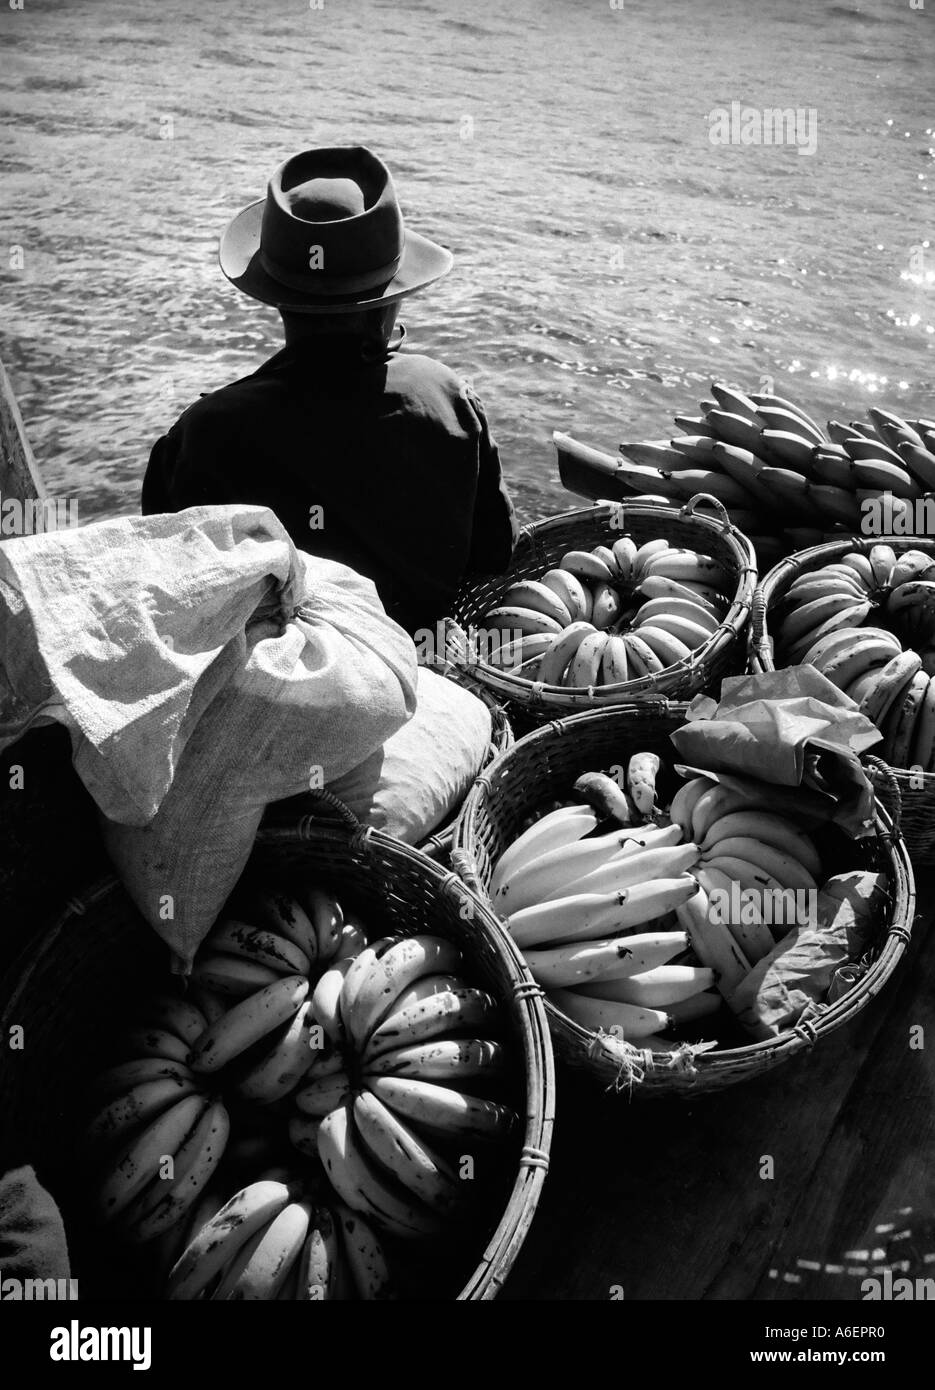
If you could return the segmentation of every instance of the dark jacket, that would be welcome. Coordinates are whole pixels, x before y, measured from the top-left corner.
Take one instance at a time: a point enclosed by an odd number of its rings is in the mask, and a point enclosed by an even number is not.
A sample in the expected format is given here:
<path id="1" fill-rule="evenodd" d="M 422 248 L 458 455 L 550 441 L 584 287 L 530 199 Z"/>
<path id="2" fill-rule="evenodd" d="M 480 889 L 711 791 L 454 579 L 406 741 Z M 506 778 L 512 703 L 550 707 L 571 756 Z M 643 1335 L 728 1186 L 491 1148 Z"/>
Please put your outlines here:
<path id="1" fill-rule="evenodd" d="M 468 573 L 501 573 L 508 566 L 517 534 L 514 514 L 482 407 L 468 387 L 448 368 L 426 356 L 391 351 L 378 363 L 364 363 L 357 353 L 314 338 L 284 348 L 251 375 L 197 400 L 153 447 L 143 486 L 143 514 L 179 510 L 199 504 L 248 503 L 267 506 L 276 513 L 298 548 L 346 563 L 374 581 L 388 613 L 409 631 L 431 627 L 448 612 L 460 581 Z"/>

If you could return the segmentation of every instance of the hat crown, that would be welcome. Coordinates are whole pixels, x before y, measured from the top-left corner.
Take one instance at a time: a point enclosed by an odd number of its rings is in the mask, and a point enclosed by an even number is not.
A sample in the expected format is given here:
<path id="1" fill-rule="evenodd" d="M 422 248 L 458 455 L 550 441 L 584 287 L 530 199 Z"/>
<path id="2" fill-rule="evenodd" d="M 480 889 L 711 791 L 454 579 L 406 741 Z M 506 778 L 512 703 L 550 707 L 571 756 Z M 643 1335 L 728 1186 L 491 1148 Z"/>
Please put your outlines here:
<path id="1" fill-rule="evenodd" d="M 389 169 L 365 147 L 310 149 L 284 162 L 270 180 L 262 219 L 259 256 L 268 274 L 285 285 L 313 295 L 342 297 L 351 292 L 380 289 L 395 276 L 405 244 L 404 224 Z"/>

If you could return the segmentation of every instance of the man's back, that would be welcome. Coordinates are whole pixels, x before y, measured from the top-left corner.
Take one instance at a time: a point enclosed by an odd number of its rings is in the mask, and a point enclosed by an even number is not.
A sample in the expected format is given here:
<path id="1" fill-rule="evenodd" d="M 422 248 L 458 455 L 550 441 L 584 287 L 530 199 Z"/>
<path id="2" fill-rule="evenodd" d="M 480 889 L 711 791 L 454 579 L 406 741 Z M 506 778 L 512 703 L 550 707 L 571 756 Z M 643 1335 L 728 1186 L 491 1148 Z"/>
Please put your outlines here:
<path id="1" fill-rule="evenodd" d="M 516 533 L 512 506 L 502 479 L 499 457 L 479 402 L 450 369 L 422 355 L 390 352 L 380 361 L 366 363 L 352 345 L 342 347 L 339 340 L 312 336 L 290 344 L 251 375 L 198 400 L 153 448 L 143 487 L 143 513 L 175 510 L 206 503 L 245 502 L 268 506 L 276 513 L 299 548 L 347 563 L 375 581 L 388 613 L 410 631 L 434 625 L 447 611 L 461 578 L 468 572 L 497 573 L 507 567 Z"/>

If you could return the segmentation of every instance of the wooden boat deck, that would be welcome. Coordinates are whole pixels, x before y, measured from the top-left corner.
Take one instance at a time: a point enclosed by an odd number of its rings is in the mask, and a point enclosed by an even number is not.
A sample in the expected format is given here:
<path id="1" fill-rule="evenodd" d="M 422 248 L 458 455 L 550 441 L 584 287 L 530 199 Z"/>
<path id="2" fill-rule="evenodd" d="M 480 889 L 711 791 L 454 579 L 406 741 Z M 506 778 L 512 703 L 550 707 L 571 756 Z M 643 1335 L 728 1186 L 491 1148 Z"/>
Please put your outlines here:
<path id="1" fill-rule="evenodd" d="M 861 1299 L 861 1281 L 891 1266 L 898 1277 L 935 1278 L 935 1077 L 929 1057 L 935 1043 L 935 932 L 927 930 L 935 913 L 935 872 L 918 875 L 918 902 L 931 905 L 917 922 L 909 952 L 882 993 L 854 1020 L 815 1049 L 751 1084 L 688 1100 L 642 1102 L 599 1092 L 590 1081 L 561 1072 L 552 1168 L 536 1218 L 502 1296 L 512 1300 Z M 56 916 L 67 898 L 105 869 L 92 803 L 71 769 L 64 729 L 38 729 L 0 756 L 0 972 L 18 950 Z M 0 366 L 0 495 L 37 496 L 43 492 L 7 382 Z M 15 762 L 26 769 L 23 790 L 11 791 L 8 769 Z M 919 1027 L 923 1047 L 912 1046 Z"/>

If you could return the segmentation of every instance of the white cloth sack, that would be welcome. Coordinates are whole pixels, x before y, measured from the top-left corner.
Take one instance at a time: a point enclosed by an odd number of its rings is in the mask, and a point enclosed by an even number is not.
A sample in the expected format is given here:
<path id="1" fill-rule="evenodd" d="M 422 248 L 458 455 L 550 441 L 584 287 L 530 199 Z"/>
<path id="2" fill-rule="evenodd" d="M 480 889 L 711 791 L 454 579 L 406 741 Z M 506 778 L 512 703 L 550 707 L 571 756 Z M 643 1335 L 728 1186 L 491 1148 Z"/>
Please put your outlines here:
<path id="1" fill-rule="evenodd" d="M 192 508 L 176 515 L 128 518 L 18 540 L 0 549 L 0 701 L 0 739 L 9 742 L 38 716 L 60 718 L 71 730 L 75 766 L 104 815 L 105 843 L 131 896 L 186 970 L 246 862 L 265 804 L 341 776 L 373 753 L 412 716 L 416 703 L 417 658 L 409 636 L 386 616 L 372 583 L 341 564 L 298 553 L 273 513 L 259 507 Z"/>
<path id="2" fill-rule="evenodd" d="M 486 760 L 492 736 L 491 714 L 486 704 L 469 691 L 429 669 L 418 668 L 418 702 L 413 718 L 358 767 L 328 785 L 327 789 L 341 799 L 363 822 L 413 845 L 427 837 L 459 807 Z"/>

